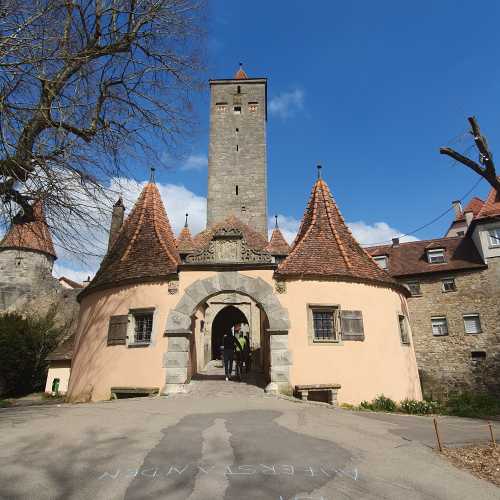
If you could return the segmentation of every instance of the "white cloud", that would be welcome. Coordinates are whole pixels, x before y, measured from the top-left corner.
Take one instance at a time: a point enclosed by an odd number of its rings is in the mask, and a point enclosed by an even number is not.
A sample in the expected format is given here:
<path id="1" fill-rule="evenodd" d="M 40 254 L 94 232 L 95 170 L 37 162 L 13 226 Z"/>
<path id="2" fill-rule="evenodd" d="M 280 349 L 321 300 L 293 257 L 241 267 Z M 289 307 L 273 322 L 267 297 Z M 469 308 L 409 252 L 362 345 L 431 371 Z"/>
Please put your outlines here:
<path id="1" fill-rule="evenodd" d="M 304 91 L 298 88 L 291 91 L 284 92 L 272 98 L 269 103 L 269 109 L 270 113 L 284 119 L 288 118 L 297 112 L 303 109 L 304 101 Z"/>
<path id="2" fill-rule="evenodd" d="M 403 233 L 384 222 L 377 222 L 371 225 L 361 221 L 347 223 L 353 235 L 361 245 L 370 245 L 390 242 L 392 238 L 401 237 Z M 291 244 L 295 238 L 300 225 L 300 221 L 292 217 L 284 215 L 278 215 L 278 224 L 286 240 Z M 419 238 L 411 236 L 405 236 L 401 240 L 402 242 L 415 241 Z M 270 236 L 275 223 L 274 217 L 269 218 Z"/>
<path id="3" fill-rule="evenodd" d="M 208 164 L 208 159 L 206 155 L 198 154 L 191 154 L 186 158 L 184 162 L 181 166 L 181 170 L 202 170 L 206 168 Z"/>

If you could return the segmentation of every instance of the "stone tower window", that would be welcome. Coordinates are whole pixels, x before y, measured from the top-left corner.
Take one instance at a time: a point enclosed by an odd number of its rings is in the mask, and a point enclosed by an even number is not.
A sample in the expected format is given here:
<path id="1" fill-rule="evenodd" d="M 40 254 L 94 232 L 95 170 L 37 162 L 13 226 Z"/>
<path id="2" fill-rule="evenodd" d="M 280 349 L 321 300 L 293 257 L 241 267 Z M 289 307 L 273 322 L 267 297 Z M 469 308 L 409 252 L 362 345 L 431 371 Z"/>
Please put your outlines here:
<path id="1" fill-rule="evenodd" d="M 239 187 L 237 184 L 235 187 L 235 193 L 237 197 L 239 194 Z"/>
<path id="2" fill-rule="evenodd" d="M 256 102 L 250 102 L 248 106 L 250 112 L 256 112 L 258 109 L 258 103 Z"/>
<path id="3" fill-rule="evenodd" d="M 236 151 L 239 151 L 239 146 L 240 145 L 236 144 Z"/>
<path id="4" fill-rule="evenodd" d="M 235 115 L 236 114 L 241 114 L 241 106 L 239 105 L 235 105 L 233 109 Z"/>
<path id="5" fill-rule="evenodd" d="M 240 94 L 241 92 L 241 87 L 239 84 L 237 87 L 237 93 Z"/>
<path id="6" fill-rule="evenodd" d="M 227 104 L 222 102 L 218 102 L 220 103 L 216 103 L 216 108 L 218 112 L 222 112 L 223 113 L 227 111 Z"/>

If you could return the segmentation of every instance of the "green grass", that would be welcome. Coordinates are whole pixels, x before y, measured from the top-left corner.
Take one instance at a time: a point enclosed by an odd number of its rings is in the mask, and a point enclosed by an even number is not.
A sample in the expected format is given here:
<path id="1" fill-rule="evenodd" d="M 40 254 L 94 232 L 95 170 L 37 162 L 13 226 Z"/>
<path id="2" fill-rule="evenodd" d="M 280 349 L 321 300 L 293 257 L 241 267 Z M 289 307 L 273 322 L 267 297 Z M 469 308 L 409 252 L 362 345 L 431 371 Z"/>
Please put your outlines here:
<path id="1" fill-rule="evenodd" d="M 0 399 L 0 408 L 6 408 L 10 406 L 11 406 L 12 403 L 8 400 L 4 400 Z"/>

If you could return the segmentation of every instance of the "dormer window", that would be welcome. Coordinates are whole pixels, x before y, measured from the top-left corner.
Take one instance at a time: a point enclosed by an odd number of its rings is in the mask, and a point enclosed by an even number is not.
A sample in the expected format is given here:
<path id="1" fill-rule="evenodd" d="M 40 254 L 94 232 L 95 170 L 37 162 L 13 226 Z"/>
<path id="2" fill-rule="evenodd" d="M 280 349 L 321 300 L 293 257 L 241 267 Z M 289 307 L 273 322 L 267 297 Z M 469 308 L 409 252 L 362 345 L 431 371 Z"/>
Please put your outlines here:
<path id="1" fill-rule="evenodd" d="M 495 229 L 490 229 L 488 233 L 489 237 L 490 248 L 491 247 L 500 247 L 500 228 L 493 228 Z"/>
<path id="2" fill-rule="evenodd" d="M 380 268 L 387 270 L 388 266 L 388 258 L 386 255 L 383 255 L 379 256 L 374 256 L 373 258 Z"/>
<path id="3" fill-rule="evenodd" d="M 445 250 L 442 248 L 438 248 L 434 249 L 428 249 L 427 252 L 427 258 L 429 263 L 431 264 L 444 263 L 445 261 Z"/>

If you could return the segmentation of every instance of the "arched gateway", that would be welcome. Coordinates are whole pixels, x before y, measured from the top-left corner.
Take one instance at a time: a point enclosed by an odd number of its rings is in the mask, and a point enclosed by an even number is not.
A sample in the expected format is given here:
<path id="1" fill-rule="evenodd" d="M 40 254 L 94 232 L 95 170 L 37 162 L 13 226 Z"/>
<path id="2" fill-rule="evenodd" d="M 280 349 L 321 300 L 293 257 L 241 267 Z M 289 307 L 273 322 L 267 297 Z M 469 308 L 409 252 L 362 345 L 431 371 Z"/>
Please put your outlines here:
<path id="1" fill-rule="evenodd" d="M 266 388 L 268 392 L 284 392 L 290 387 L 289 370 L 291 363 L 291 357 L 288 348 L 288 331 L 290 327 L 288 313 L 282 306 L 274 294 L 272 286 L 260 278 L 253 278 L 234 271 L 229 272 L 219 272 L 208 278 L 196 281 L 186 288 L 185 292 L 181 299 L 168 315 L 165 335 L 169 337 L 168 348 L 164 360 L 164 365 L 166 369 L 166 383 L 164 392 L 168 394 L 183 391 L 185 385 L 189 380 L 190 337 L 194 335 L 193 328 L 193 317 L 198 307 L 212 297 L 224 293 L 237 293 L 253 299 L 264 312 L 267 318 L 268 327 L 264 333 L 268 337 L 270 368 L 268 373 L 270 382 Z"/>

